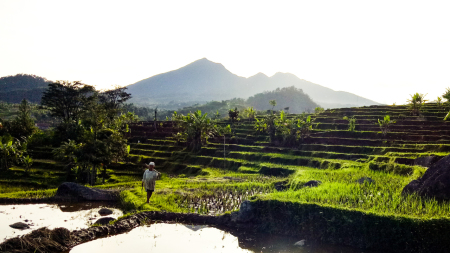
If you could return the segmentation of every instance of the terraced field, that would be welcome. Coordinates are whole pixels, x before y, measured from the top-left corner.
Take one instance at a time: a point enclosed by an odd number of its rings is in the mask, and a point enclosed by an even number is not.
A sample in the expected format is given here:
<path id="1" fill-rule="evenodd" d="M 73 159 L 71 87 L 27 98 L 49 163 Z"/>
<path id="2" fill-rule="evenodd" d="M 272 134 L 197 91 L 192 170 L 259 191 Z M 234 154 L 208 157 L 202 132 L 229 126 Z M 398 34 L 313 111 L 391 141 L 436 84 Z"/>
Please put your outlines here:
<path id="1" fill-rule="evenodd" d="M 395 242 L 399 249 L 406 246 L 415 247 L 411 242 L 425 237 L 430 241 L 426 244 L 427 250 L 444 235 L 443 231 L 450 231 L 449 204 L 401 194 L 403 187 L 426 172 L 427 160 L 431 155 L 436 160 L 450 154 L 450 124 L 442 120 L 447 113 L 433 104 L 426 104 L 421 116 L 410 116 L 406 106 L 379 106 L 328 110 L 318 115 L 313 115 L 318 125 L 310 137 L 304 140 L 298 147 L 290 148 L 270 145 L 268 135 L 254 131 L 254 122 L 242 119 L 235 127 L 235 135 L 213 138 L 197 152 L 187 152 L 183 143 L 177 143 L 173 136 L 175 132 L 171 122 L 157 122 L 155 130 L 154 122 L 141 122 L 130 126 L 129 141 L 131 148 L 131 154 L 127 162 L 111 164 L 107 169 L 102 187 L 107 188 L 123 187 L 122 204 L 124 210 L 158 210 L 216 215 L 238 210 L 243 201 L 249 199 L 257 212 L 254 222 L 265 232 L 301 234 L 318 240 L 367 248 L 385 249 L 387 245 Z M 21 168 L 13 168 L 9 177 L 0 181 L 0 188 L 4 189 L 0 197 L 46 196 L 54 192 L 53 188 L 66 179 L 65 166 L 52 160 L 51 149 L 41 148 L 30 151 L 35 161 L 31 174 L 25 177 Z M 164 173 L 149 204 L 145 203 L 145 193 L 141 190 L 142 162 L 156 162 L 156 169 Z M 385 136 L 381 131 L 377 121 L 387 115 L 396 121 Z M 394 234 L 389 231 L 374 237 L 360 236 L 383 231 L 385 225 L 397 227 Z M 356 131 L 348 131 L 348 121 L 343 119 L 344 116 L 356 118 Z M 51 190 L 16 192 L 20 185 L 27 190 Z M 103 182 L 101 175 L 98 183 Z M 225 120 L 220 124 L 229 124 Z"/>

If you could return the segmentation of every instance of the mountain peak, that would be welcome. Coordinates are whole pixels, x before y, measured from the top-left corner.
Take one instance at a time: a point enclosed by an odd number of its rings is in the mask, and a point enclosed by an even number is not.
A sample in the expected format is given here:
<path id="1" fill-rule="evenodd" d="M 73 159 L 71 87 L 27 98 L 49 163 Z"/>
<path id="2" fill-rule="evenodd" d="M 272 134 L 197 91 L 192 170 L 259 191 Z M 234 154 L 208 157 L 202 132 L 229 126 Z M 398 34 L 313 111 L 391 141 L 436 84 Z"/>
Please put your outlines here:
<path id="1" fill-rule="evenodd" d="M 255 78 L 260 77 L 258 78 L 265 77 L 263 78 L 269 77 L 267 75 L 261 72 L 258 72 L 258 73 L 248 78 Z"/>

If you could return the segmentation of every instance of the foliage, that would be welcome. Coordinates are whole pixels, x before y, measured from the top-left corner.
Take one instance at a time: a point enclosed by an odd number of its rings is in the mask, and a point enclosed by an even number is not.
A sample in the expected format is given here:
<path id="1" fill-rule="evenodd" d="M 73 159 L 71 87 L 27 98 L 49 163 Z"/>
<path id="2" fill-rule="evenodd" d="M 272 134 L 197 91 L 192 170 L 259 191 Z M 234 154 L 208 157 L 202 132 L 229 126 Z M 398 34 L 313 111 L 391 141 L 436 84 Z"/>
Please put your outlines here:
<path id="1" fill-rule="evenodd" d="M 49 84 L 48 88 L 43 94 L 41 104 L 47 108 L 48 108 L 51 113 L 51 115 L 61 120 L 66 125 L 79 120 L 82 109 L 85 103 L 89 101 L 90 97 L 89 97 L 95 90 L 93 86 L 86 85 L 82 83 L 77 81 L 73 82 L 65 81 L 57 81 L 57 82 Z"/>
<path id="2" fill-rule="evenodd" d="M 310 115 L 303 114 L 297 118 L 291 119 L 287 118 L 285 112 L 281 111 L 279 116 L 276 114 L 269 114 L 264 116 L 259 120 L 258 118 L 255 123 L 255 130 L 262 132 L 266 132 L 269 136 L 270 140 L 272 144 L 277 144 L 279 141 L 281 145 L 289 146 L 295 146 L 299 140 L 302 140 L 308 137 L 315 126 L 318 126 L 314 122 Z"/>
<path id="3" fill-rule="evenodd" d="M 236 107 L 234 110 L 232 109 L 229 110 L 228 114 L 232 124 L 235 122 L 239 120 L 239 111 Z"/>
<path id="4" fill-rule="evenodd" d="M 97 177 L 97 170 L 103 167 L 105 176 L 107 166 L 111 163 L 122 161 L 128 154 L 128 148 L 127 141 L 124 135 L 128 130 L 128 124 L 137 121 L 137 116 L 130 112 L 121 115 L 123 104 L 130 96 L 125 92 L 125 88 L 116 88 L 118 89 L 101 93 L 93 91 L 88 98 L 80 97 L 82 102 L 76 116 L 77 121 L 62 122 L 62 126 L 59 127 L 59 132 L 66 130 L 66 136 L 73 136 L 74 138 L 63 142 L 61 146 L 55 150 L 55 156 L 67 163 L 68 173 L 74 171 L 79 182 L 88 182 L 92 185 L 96 183 Z"/>
<path id="5" fill-rule="evenodd" d="M 107 117 L 111 120 L 113 120 L 116 116 L 122 112 L 122 108 L 126 101 L 130 99 L 132 95 L 126 92 L 127 87 L 115 87 L 115 89 L 108 90 L 99 94 L 99 101 L 100 103 L 104 108 L 107 114 Z"/>
<path id="6" fill-rule="evenodd" d="M 22 161 L 23 153 L 22 147 L 20 141 L 10 136 L 0 136 L 0 169 L 4 171 L 10 168 L 14 165 L 18 164 Z"/>
<path id="7" fill-rule="evenodd" d="M 27 100 L 23 99 L 19 106 L 18 114 L 13 120 L 9 122 L 9 121 L 5 122 L 6 130 L 7 133 L 18 139 L 24 137 L 26 138 L 30 136 L 38 130 L 35 125 L 35 123 L 31 116 L 31 107 Z"/>
<path id="8" fill-rule="evenodd" d="M 378 119 L 378 123 L 383 134 L 384 135 L 386 135 L 389 131 L 390 125 L 396 123 L 396 121 L 391 120 L 389 115 L 386 115 L 383 120 Z"/>
<path id="9" fill-rule="evenodd" d="M 316 107 L 314 110 L 314 113 L 317 114 L 323 113 L 325 111 L 324 108 L 320 107 Z"/>
<path id="10" fill-rule="evenodd" d="M 289 107 L 289 113 L 298 114 L 304 112 L 314 111 L 314 108 L 319 107 L 311 98 L 300 89 L 298 89 L 293 86 L 279 89 L 278 87 L 276 90 L 259 93 L 253 96 L 248 98 L 246 102 L 248 106 L 252 106 L 256 110 L 260 111 L 263 110 L 267 110 L 267 101 L 273 100 L 277 101 L 275 107 L 272 103 L 272 110 L 281 110 L 282 108 Z"/>
<path id="11" fill-rule="evenodd" d="M 30 171 L 30 169 L 33 163 L 33 159 L 28 155 L 25 157 L 23 157 L 22 162 L 25 168 L 25 173 L 29 173 Z"/>
<path id="12" fill-rule="evenodd" d="M 443 101 L 441 97 L 439 95 L 436 100 L 436 104 L 438 108 L 438 109 L 442 109 L 443 104 L 442 101 Z"/>
<path id="13" fill-rule="evenodd" d="M 426 93 L 425 95 L 423 94 L 416 93 L 412 95 L 411 94 L 411 99 L 408 99 L 409 106 L 410 112 L 411 110 L 411 115 L 418 116 L 420 113 L 422 107 L 427 100 L 425 100 Z"/>
<path id="14" fill-rule="evenodd" d="M 446 90 L 444 94 L 443 93 L 442 98 L 446 99 L 447 101 L 445 102 L 450 102 L 450 88 L 446 88 Z"/>
<path id="15" fill-rule="evenodd" d="M 244 116 L 250 120 L 254 120 L 256 115 L 256 112 L 253 107 L 249 107 L 245 109 L 244 112 Z"/>
<path id="16" fill-rule="evenodd" d="M 206 143 L 207 139 L 219 133 L 219 129 L 215 122 L 209 118 L 208 119 L 206 113 L 202 115 L 201 111 L 199 110 L 193 113 L 189 113 L 185 116 L 176 112 L 175 111 L 172 117 L 172 120 L 175 121 L 176 127 L 180 130 L 175 136 L 179 141 L 183 141 L 187 142 L 189 149 L 196 151 L 201 149 L 203 143 Z"/>
<path id="17" fill-rule="evenodd" d="M 356 125 L 356 118 L 354 116 L 350 118 L 346 116 L 342 118 L 345 120 L 348 120 L 349 124 L 348 132 L 349 131 L 355 131 Z"/>
<path id="18" fill-rule="evenodd" d="M 275 105 L 276 107 L 277 103 L 276 100 L 270 100 L 269 103 L 272 107 L 271 111 L 272 110 L 273 112 Z"/>

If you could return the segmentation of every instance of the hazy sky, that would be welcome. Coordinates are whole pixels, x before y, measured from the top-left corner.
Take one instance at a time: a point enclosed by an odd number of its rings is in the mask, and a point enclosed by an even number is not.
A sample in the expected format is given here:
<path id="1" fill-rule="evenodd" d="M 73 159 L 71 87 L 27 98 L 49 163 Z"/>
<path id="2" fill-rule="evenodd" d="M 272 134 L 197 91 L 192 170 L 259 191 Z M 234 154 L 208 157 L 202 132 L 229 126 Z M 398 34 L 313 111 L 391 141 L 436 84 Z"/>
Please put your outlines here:
<path id="1" fill-rule="evenodd" d="M 53 80 L 78 80 L 103 88 L 113 85 L 127 85 L 148 77 L 184 66 L 195 60 L 205 57 L 212 61 L 221 63 L 233 73 L 246 77 L 262 72 L 270 76 L 277 72 L 290 72 L 303 79 L 337 90 L 348 91 L 382 103 L 405 103 L 408 95 L 416 92 L 428 94 L 427 98 L 433 100 L 450 86 L 450 1 L 379 1 L 360 0 L 302 1 L 212 1 L 130 1 L 92 1 L 0 0 L 0 76 L 13 75 L 20 73 L 35 74 Z"/>

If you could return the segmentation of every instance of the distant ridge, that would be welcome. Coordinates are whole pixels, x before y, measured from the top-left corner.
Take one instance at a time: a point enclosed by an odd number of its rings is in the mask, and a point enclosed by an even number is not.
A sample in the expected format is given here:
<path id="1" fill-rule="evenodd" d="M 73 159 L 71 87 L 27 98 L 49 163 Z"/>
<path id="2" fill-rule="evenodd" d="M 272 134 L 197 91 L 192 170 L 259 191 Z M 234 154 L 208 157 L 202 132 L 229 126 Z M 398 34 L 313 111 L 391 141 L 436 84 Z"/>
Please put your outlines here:
<path id="1" fill-rule="evenodd" d="M 178 69 L 157 75 L 140 81 L 128 86 L 128 91 L 132 94 L 134 103 L 143 104 L 163 104 L 171 102 L 208 101 L 215 100 L 220 101 L 235 98 L 247 98 L 261 92 L 274 90 L 280 88 L 294 86 L 302 90 L 311 97 L 313 101 L 326 108 L 334 108 L 375 105 L 379 105 L 379 103 L 356 95 L 349 92 L 341 91 L 335 91 L 329 88 L 307 81 L 303 80 L 292 74 L 279 72 L 270 77 L 262 73 L 258 73 L 253 76 L 247 78 L 238 76 L 227 70 L 222 64 L 212 62 L 205 58 L 202 58 Z"/>

